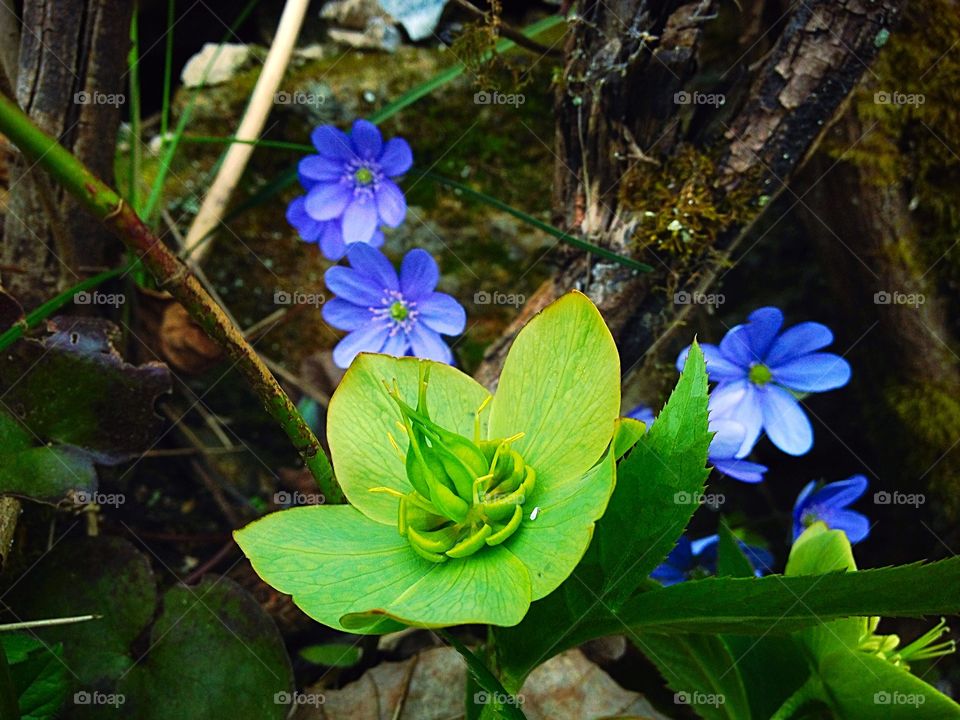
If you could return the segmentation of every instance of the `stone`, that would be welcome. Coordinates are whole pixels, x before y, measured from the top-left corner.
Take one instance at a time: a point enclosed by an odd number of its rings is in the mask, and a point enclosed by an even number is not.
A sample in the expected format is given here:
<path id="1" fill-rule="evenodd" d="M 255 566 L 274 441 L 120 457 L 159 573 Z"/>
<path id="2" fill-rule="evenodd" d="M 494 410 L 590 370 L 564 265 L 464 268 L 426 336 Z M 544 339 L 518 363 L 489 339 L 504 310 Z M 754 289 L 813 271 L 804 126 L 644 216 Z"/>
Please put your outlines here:
<path id="1" fill-rule="evenodd" d="M 191 57 L 184 66 L 181 72 L 181 80 L 184 86 L 188 88 L 217 85 L 229 81 L 249 60 L 252 54 L 251 49 L 248 45 L 238 44 L 224 44 L 220 46 L 213 43 L 206 43 L 200 52 Z"/>

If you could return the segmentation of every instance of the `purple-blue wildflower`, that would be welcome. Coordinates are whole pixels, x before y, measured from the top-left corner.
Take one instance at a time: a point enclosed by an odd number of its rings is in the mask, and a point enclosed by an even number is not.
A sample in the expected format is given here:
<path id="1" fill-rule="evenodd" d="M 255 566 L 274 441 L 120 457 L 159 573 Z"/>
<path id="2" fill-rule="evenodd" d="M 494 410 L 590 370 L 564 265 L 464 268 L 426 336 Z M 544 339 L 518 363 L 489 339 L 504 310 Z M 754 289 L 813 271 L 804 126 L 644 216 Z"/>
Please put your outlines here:
<path id="1" fill-rule="evenodd" d="M 812 426 L 794 393 L 822 392 L 844 386 L 850 380 L 850 365 L 837 354 L 818 351 L 833 342 L 833 334 L 826 326 L 815 322 L 800 323 L 780 333 L 784 315 L 776 307 L 763 307 L 751 313 L 747 322 L 730 329 L 719 345 L 701 344 L 710 380 L 718 383 L 711 396 L 716 415 L 741 423 L 746 431 L 738 456 L 743 457 L 754 445 L 763 430 L 775 445 L 790 455 L 804 455 L 813 445 Z M 677 366 L 682 369 L 689 347 L 679 355 Z"/>
<path id="2" fill-rule="evenodd" d="M 711 406 L 710 413 L 709 430 L 715 433 L 708 450 L 708 460 L 721 473 L 743 482 L 754 483 L 761 482 L 768 468 L 763 465 L 745 460 L 737 456 L 740 452 L 746 430 L 741 423 L 715 415 Z M 648 430 L 656 419 L 650 406 L 639 405 L 628 413 L 627 416 L 644 422 Z"/>
<path id="3" fill-rule="evenodd" d="M 715 534 L 691 541 L 686 535 L 682 535 L 663 563 L 651 573 L 651 577 L 664 585 L 672 585 L 690 579 L 696 579 L 715 574 L 717 567 L 717 556 L 719 541 L 719 536 Z M 773 557 L 766 549 L 748 544 L 740 540 L 739 544 L 753 566 L 758 577 L 771 569 Z"/>
<path id="4" fill-rule="evenodd" d="M 815 490 L 817 483 L 813 480 L 805 486 L 798 496 L 793 509 L 793 538 L 795 542 L 807 527 L 818 521 L 824 522 L 829 528 L 843 531 L 851 543 L 856 543 L 868 537 L 870 526 L 869 518 L 860 513 L 846 508 L 866 493 L 868 485 L 866 477 L 862 475 L 855 475 L 845 480 L 829 483 Z"/>
<path id="5" fill-rule="evenodd" d="M 403 193 L 393 180 L 411 167 L 413 160 L 409 144 L 401 138 L 393 138 L 385 142 L 377 126 L 365 120 L 359 119 L 354 122 L 349 135 L 331 125 L 319 126 L 310 136 L 317 153 L 303 158 L 298 165 L 299 178 L 307 193 L 291 202 L 286 216 L 304 240 L 320 243 L 321 249 L 329 259 L 340 259 L 351 243 L 366 243 L 378 247 L 384 241 L 379 226 L 396 227 L 404 220 L 407 208 Z"/>
<path id="6" fill-rule="evenodd" d="M 351 267 L 333 266 L 325 272 L 326 287 L 337 296 L 324 304 L 322 312 L 324 319 L 332 326 L 349 332 L 333 350 L 334 363 L 345 369 L 360 352 L 372 352 L 400 356 L 411 355 L 450 364 L 453 360 L 452 351 L 440 336 L 461 334 L 466 324 L 465 310 L 452 296 L 434 291 L 440 276 L 437 265 L 430 253 L 418 248 L 409 251 L 402 260 L 399 276 L 390 261 L 378 250 L 360 242 L 347 247 L 347 256 Z"/>

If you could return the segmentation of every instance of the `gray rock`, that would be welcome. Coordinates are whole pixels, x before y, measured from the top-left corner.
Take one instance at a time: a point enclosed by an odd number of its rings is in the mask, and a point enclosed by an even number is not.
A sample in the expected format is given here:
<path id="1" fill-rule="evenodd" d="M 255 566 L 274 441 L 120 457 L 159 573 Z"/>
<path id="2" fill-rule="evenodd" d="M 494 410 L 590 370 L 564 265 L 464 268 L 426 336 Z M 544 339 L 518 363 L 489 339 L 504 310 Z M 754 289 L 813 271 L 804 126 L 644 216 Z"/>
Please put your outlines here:
<path id="1" fill-rule="evenodd" d="M 188 88 L 221 84 L 228 81 L 250 60 L 252 53 L 250 46 L 239 44 L 226 44 L 219 46 L 213 43 L 206 43 L 202 50 L 189 59 L 181 72 L 181 80 L 184 86 Z"/>

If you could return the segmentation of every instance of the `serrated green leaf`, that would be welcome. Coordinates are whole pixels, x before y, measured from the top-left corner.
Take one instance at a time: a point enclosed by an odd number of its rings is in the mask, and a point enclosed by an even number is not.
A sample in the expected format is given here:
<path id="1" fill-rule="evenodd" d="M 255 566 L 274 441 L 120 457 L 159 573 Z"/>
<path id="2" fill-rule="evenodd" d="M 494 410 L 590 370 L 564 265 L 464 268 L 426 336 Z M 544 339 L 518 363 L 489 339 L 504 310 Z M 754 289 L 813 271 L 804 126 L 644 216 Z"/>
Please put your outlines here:
<path id="1" fill-rule="evenodd" d="M 746 689 L 737 664 L 737 660 L 722 637 L 706 635 L 664 635 L 644 634 L 633 636 L 632 641 L 661 672 L 674 692 L 674 703 L 692 706 L 700 717 L 710 720 L 750 720 L 752 716 Z"/>
<path id="2" fill-rule="evenodd" d="M 706 468 L 707 450 L 709 446 L 707 377 L 702 352 L 694 342 L 676 387 L 649 432 L 638 441 L 629 456 L 617 468 L 618 481 L 606 514 L 597 525 L 595 539 L 603 580 L 601 596 L 605 605 L 615 609 L 622 604 L 670 552 L 698 506 L 694 499 L 702 494 L 708 472 Z"/>

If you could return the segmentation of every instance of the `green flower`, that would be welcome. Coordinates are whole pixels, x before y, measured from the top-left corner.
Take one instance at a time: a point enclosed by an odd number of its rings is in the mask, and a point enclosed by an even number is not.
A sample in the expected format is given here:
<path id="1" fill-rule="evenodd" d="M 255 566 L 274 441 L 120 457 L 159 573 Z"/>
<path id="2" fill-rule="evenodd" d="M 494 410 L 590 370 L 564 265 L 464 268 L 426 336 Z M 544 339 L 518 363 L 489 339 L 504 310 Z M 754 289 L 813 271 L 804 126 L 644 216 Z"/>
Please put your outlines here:
<path id="1" fill-rule="evenodd" d="M 471 623 L 511 626 L 522 620 L 532 602 L 554 591 L 570 574 L 588 547 L 595 522 L 603 514 L 615 484 L 615 463 L 610 447 L 620 403 L 619 354 L 598 310 L 581 293 L 570 293 L 543 310 L 520 332 L 509 353 L 494 397 L 468 376 L 447 365 L 416 359 L 363 354 L 352 364 L 331 401 L 328 416 L 328 440 L 336 475 L 351 505 L 300 507 L 272 514 L 235 533 L 237 541 L 262 579 L 292 598 L 311 617 L 334 628 L 364 633 L 387 632 L 403 625 L 434 627 Z"/>

